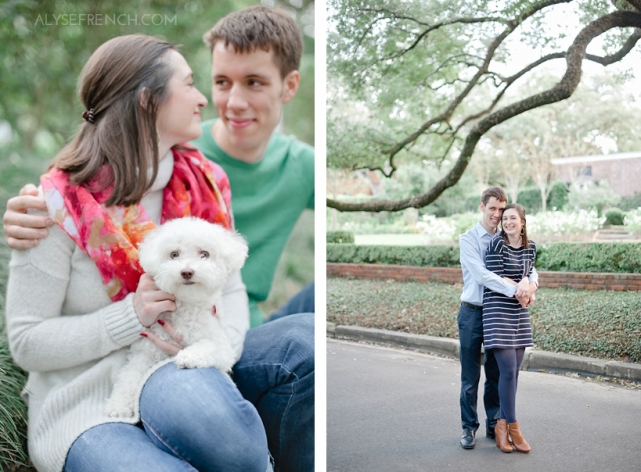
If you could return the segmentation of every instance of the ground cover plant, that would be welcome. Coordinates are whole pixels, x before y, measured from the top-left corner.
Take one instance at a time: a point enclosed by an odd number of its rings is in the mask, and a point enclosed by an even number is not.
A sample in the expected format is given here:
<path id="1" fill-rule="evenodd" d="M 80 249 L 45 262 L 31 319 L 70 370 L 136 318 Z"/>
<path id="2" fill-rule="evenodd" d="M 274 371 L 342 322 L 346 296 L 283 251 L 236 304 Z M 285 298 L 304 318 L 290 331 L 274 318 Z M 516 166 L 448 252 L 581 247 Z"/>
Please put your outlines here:
<path id="1" fill-rule="evenodd" d="M 575 290 L 571 289 L 540 289 L 537 294 L 537 301 L 530 311 L 536 349 L 591 357 L 639 363 L 641 359 L 641 298 L 637 292 Z M 335 277 L 327 280 L 327 321 L 342 325 L 350 325 L 453 338 L 458 337 L 456 320 L 460 302 L 461 284 L 402 282 L 387 280 L 348 279 Z"/>

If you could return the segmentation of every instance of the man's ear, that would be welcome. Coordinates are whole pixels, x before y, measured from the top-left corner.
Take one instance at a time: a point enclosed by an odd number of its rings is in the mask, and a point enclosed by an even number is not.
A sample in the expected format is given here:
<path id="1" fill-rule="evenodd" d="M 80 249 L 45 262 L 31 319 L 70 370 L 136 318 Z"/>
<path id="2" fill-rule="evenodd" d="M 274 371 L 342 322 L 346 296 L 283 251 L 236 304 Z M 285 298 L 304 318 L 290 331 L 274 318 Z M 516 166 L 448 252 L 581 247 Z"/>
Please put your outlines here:
<path id="1" fill-rule="evenodd" d="M 298 90 L 300 82 L 300 74 L 296 69 L 287 74 L 283 80 L 284 86 L 283 96 L 282 101 L 283 104 L 287 103 L 294 97 Z"/>

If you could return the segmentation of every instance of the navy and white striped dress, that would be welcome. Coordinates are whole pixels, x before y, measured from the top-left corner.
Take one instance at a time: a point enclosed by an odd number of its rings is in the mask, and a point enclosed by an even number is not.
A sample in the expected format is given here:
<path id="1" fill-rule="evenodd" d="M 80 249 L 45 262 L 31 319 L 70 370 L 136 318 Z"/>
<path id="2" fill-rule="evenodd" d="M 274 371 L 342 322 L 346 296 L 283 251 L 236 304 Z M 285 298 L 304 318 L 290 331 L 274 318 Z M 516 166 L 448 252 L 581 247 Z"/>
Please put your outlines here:
<path id="1" fill-rule="evenodd" d="M 515 297 L 510 298 L 485 287 L 483 301 L 483 317 L 484 348 L 489 349 L 516 349 L 534 346 L 528 308 L 523 308 Z M 536 244 L 530 240 L 528 249 L 512 247 L 505 242 L 501 236 L 494 238 L 487 250 L 485 257 L 486 268 L 501 277 L 507 277 L 518 283 L 523 277 L 531 274 L 536 254 Z"/>

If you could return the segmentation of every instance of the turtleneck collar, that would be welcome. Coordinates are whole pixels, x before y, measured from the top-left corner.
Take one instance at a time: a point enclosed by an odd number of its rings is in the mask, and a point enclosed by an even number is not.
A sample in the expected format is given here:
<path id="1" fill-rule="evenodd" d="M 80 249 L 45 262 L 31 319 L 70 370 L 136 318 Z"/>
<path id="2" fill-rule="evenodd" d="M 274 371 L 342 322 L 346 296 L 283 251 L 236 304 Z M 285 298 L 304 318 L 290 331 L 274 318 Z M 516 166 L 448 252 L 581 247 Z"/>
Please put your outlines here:
<path id="1" fill-rule="evenodd" d="M 169 181 L 172 175 L 173 171 L 174 160 L 172 151 L 171 150 L 159 161 L 158 173 L 154 182 L 148 193 L 151 193 L 160 190 L 164 189 Z"/>

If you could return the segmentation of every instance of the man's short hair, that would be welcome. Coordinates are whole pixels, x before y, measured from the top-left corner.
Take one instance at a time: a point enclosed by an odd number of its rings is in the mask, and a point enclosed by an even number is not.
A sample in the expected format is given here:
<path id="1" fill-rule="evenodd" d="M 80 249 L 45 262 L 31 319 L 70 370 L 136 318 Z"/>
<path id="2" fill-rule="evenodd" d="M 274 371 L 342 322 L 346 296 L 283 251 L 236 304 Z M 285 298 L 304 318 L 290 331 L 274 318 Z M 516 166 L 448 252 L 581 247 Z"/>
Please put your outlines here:
<path id="1" fill-rule="evenodd" d="M 226 48 L 231 44 L 235 52 L 240 53 L 252 52 L 259 48 L 265 51 L 273 51 L 276 62 L 283 78 L 292 71 L 299 69 L 303 46 L 302 32 L 292 17 L 282 10 L 269 8 L 264 6 L 252 6 L 230 14 L 219 20 L 213 28 L 204 34 L 203 39 L 210 48 L 212 52 L 217 42 L 223 41 Z"/>
<path id="2" fill-rule="evenodd" d="M 481 198 L 483 205 L 487 205 L 491 197 L 495 197 L 499 202 L 508 202 L 508 197 L 505 191 L 500 187 L 490 187 L 483 192 Z"/>

